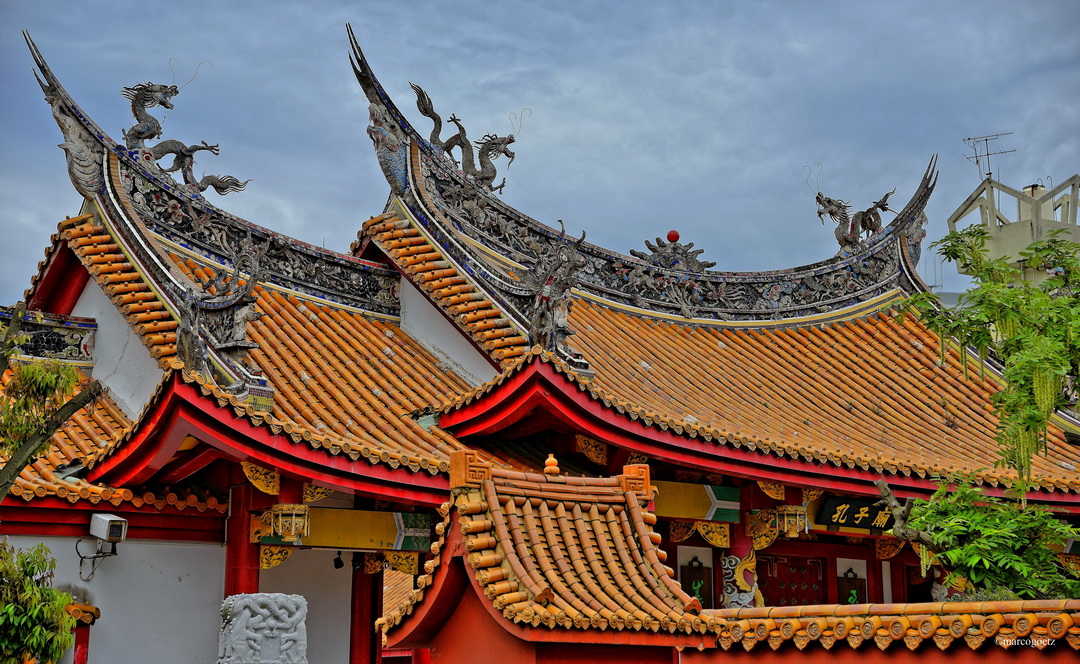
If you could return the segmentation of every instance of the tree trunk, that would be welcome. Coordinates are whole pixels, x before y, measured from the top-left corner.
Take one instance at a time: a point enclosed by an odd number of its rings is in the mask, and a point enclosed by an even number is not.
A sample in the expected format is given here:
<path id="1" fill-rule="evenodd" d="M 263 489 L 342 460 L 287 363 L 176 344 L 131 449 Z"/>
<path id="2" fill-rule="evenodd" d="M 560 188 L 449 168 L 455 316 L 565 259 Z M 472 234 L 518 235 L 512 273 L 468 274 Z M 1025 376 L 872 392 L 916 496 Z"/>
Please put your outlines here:
<path id="1" fill-rule="evenodd" d="M 931 535 L 928 532 L 909 527 L 907 521 L 914 504 L 913 500 L 908 497 L 902 505 L 884 479 L 879 479 L 874 482 L 882 497 L 882 501 L 889 509 L 895 521 L 891 530 L 893 536 L 902 540 L 919 543 L 936 552 Z"/>

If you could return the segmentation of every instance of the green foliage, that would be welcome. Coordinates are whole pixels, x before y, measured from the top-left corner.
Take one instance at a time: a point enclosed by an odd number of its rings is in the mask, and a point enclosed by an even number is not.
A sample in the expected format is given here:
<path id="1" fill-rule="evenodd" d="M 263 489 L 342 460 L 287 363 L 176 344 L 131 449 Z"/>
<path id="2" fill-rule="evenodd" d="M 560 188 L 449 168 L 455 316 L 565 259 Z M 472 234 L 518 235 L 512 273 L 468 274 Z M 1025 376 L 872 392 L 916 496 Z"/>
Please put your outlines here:
<path id="1" fill-rule="evenodd" d="M 1049 239 L 1031 244 L 1020 256 L 1027 268 L 1048 273 L 1048 278 L 1037 286 L 1020 279 L 1020 273 L 1003 258 L 991 260 L 986 255 L 987 231 L 980 225 L 951 233 L 932 245 L 940 255 L 972 274 L 976 285 L 961 297 L 958 307 L 952 310 L 941 308 L 934 294 L 919 294 L 908 301 L 908 310 L 917 312 L 924 324 L 943 338 L 952 338 L 962 346 L 975 348 L 982 358 L 991 357 L 1001 363 L 1005 387 L 991 398 L 999 420 L 998 439 L 1001 466 L 1015 469 L 1021 482 L 1030 481 L 1032 457 L 1046 448 L 1046 426 L 1054 410 L 1068 405 L 1068 393 L 1080 375 L 1080 244 L 1062 238 L 1062 230 L 1051 233 Z M 967 353 L 960 353 L 966 369 Z"/>
<path id="2" fill-rule="evenodd" d="M 19 662 L 26 656 L 37 657 L 40 662 L 57 661 L 73 644 L 75 619 L 64 610 L 72 601 L 70 596 L 51 587 L 56 562 L 43 544 L 24 550 L 17 550 L 5 540 L 0 541 L 0 662 Z"/>
<path id="3" fill-rule="evenodd" d="M 952 602 L 990 602 L 1013 601 L 1021 599 L 1014 591 L 1002 586 L 993 588 L 973 590 L 968 592 L 957 593 L 947 597 L 945 601 Z"/>
<path id="4" fill-rule="evenodd" d="M 928 533 L 932 539 L 938 562 L 951 573 L 970 582 L 976 591 L 984 594 L 1003 586 L 1022 599 L 1031 599 L 1080 597 L 1080 581 L 1065 570 L 1051 549 L 1060 547 L 1070 538 L 1080 537 L 1080 529 L 1073 528 L 1060 520 L 1048 509 L 987 495 L 968 478 L 942 480 L 930 501 L 917 501 L 908 520 L 908 525 Z M 1013 491 L 1020 491 L 1028 487 L 1022 485 Z"/>
<path id="5" fill-rule="evenodd" d="M 7 326 L 0 325 L 0 378 L 11 376 L 0 394 L 0 455 L 8 457 L 0 468 L 0 502 L 7 496 L 20 472 L 38 456 L 47 450 L 51 436 L 73 414 L 89 404 L 101 394 L 102 386 L 93 379 L 72 397 L 72 393 L 82 377 L 75 368 L 55 360 L 36 360 L 28 362 L 12 362 L 26 336 L 19 334 L 25 312 L 25 304 L 21 303 L 16 306 Z"/>
<path id="6" fill-rule="evenodd" d="M 4 399 L 0 399 L 0 450 L 10 453 L 32 437 L 46 432 L 49 419 L 68 399 L 81 378 L 79 372 L 72 366 L 56 360 L 42 360 L 21 364 L 12 365 L 12 376 L 4 390 Z M 47 447 L 49 439 L 45 438 L 43 447 Z M 44 449 L 37 449 L 34 454 L 40 454 Z"/>

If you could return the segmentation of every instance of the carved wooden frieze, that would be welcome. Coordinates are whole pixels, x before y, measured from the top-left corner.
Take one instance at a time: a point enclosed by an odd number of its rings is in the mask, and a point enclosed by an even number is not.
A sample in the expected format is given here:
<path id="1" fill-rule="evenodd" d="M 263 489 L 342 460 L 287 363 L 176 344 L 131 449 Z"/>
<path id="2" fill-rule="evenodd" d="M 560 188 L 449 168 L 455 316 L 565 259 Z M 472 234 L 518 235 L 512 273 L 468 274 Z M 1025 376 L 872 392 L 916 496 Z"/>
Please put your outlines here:
<path id="1" fill-rule="evenodd" d="M 250 482 L 254 486 L 262 492 L 271 495 L 278 495 L 280 491 L 280 477 L 278 473 L 249 462 L 240 462 L 245 475 Z"/>
<path id="2" fill-rule="evenodd" d="M 260 546 L 260 569 L 271 569 L 285 562 L 290 556 L 293 550 L 292 547 L 268 545 Z"/>
<path id="3" fill-rule="evenodd" d="M 759 480 L 757 484 L 762 491 L 768 496 L 776 500 L 781 501 L 785 499 L 785 487 L 782 483 Z"/>
<path id="4" fill-rule="evenodd" d="M 303 491 L 303 501 L 306 503 L 311 503 L 320 501 L 329 497 L 335 493 L 333 489 L 327 488 L 305 483 Z"/>

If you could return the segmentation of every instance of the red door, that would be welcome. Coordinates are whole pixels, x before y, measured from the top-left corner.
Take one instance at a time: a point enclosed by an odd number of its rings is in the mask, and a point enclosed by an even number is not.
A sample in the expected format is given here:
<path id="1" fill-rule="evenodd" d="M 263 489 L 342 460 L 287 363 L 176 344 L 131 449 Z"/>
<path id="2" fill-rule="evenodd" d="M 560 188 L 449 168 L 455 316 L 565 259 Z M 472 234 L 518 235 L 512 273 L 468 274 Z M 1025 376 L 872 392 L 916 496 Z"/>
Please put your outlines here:
<path id="1" fill-rule="evenodd" d="M 758 584 L 767 606 L 785 606 L 819 604 L 826 604 L 826 581 L 824 577 L 825 560 L 820 558 L 811 558 L 792 556 L 773 556 L 759 555 L 757 564 Z"/>

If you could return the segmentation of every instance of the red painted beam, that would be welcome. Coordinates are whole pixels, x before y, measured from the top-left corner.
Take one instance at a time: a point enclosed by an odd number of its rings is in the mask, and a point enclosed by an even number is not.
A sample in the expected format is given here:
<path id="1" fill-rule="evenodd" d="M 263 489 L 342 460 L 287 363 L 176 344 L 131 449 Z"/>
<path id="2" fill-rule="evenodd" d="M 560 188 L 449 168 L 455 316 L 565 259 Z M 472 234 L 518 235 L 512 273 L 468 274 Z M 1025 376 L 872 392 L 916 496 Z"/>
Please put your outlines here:
<path id="1" fill-rule="evenodd" d="M 226 525 L 226 558 L 224 590 L 224 598 L 236 594 L 250 594 L 259 592 L 259 575 L 260 571 L 259 544 L 250 542 L 250 525 L 252 492 L 257 490 L 246 482 L 233 487 L 230 494 L 230 512 Z"/>
<path id="2" fill-rule="evenodd" d="M 754 479 L 808 485 L 839 492 L 869 495 L 878 495 L 873 482 L 883 475 L 875 471 L 835 466 L 832 462 L 809 462 L 677 434 L 633 419 L 597 401 L 549 364 L 537 359 L 489 392 L 469 404 L 440 416 L 440 426 L 464 440 L 474 436 L 489 436 L 519 421 L 538 407 L 563 423 L 586 435 L 658 460 L 685 467 Z M 897 474 L 887 477 L 897 497 L 926 497 L 936 489 L 933 479 Z M 1080 513 L 1080 503 L 1073 494 L 1039 491 L 1028 495 L 1060 511 Z M 988 495 L 1004 495 L 1004 489 L 985 486 Z"/>
<path id="3" fill-rule="evenodd" d="M 37 310 L 62 315 L 70 315 L 89 279 L 89 274 L 72 251 L 68 247 L 66 241 L 60 240 L 54 249 L 40 279 L 36 283 L 27 306 L 28 310 Z"/>
<path id="4" fill-rule="evenodd" d="M 212 509 L 202 512 L 190 507 L 181 511 L 169 505 L 161 511 L 149 504 L 137 509 L 128 502 L 115 506 L 109 503 L 92 504 L 87 501 L 80 501 L 74 504 L 55 498 L 36 499 L 29 505 L 13 505 L 5 501 L 0 522 L 0 534 L 39 536 L 82 537 L 89 536 L 89 523 L 92 514 L 104 512 L 117 515 L 128 521 L 128 539 L 216 542 L 222 542 L 224 537 L 225 514 Z"/>
<path id="5" fill-rule="evenodd" d="M 201 470 L 211 463 L 226 456 L 223 452 L 217 449 L 204 446 L 200 446 L 187 452 L 164 467 L 157 476 L 157 480 L 164 485 L 174 484 L 188 477 Z"/>
<path id="6" fill-rule="evenodd" d="M 354 565 L 352 571 L 352 584 L 350 626 L 350 643 L 349 664 L 381 664 L 383 651 L 380 633 L 375 630 L 374 623 L 382 614 L 383 573 L 368 574 L 363 568 Z M 354 558 L 360 554 L 354 553 Z"/>
<path id="7" fill-rule="evenodd" d="M 178 374 L 173 374 L 158 400 L 127 443 L 88 472 L 87 479 L 125 485 L 136 479 L 147 481 L 166 465 L 185 436 L 191 435 L 232 459 L 247 460 L 297 478 L 303 478 L 345 491 L 409 503 L 434 506 L 444 501 L 449 490 L 447 476 L 392 468 L 384 464 L 371 464 L 365 459 L 353 460 L 344 454 L 334 455 L 304 443 L 294 443 L 289 436 L 274 434 L 268 427 L 256 425 L 245 417 L 236 415 L 232 408 L 218 406 L 215 399 L 203 396 L 197 386 L 185 383 Z"/>

